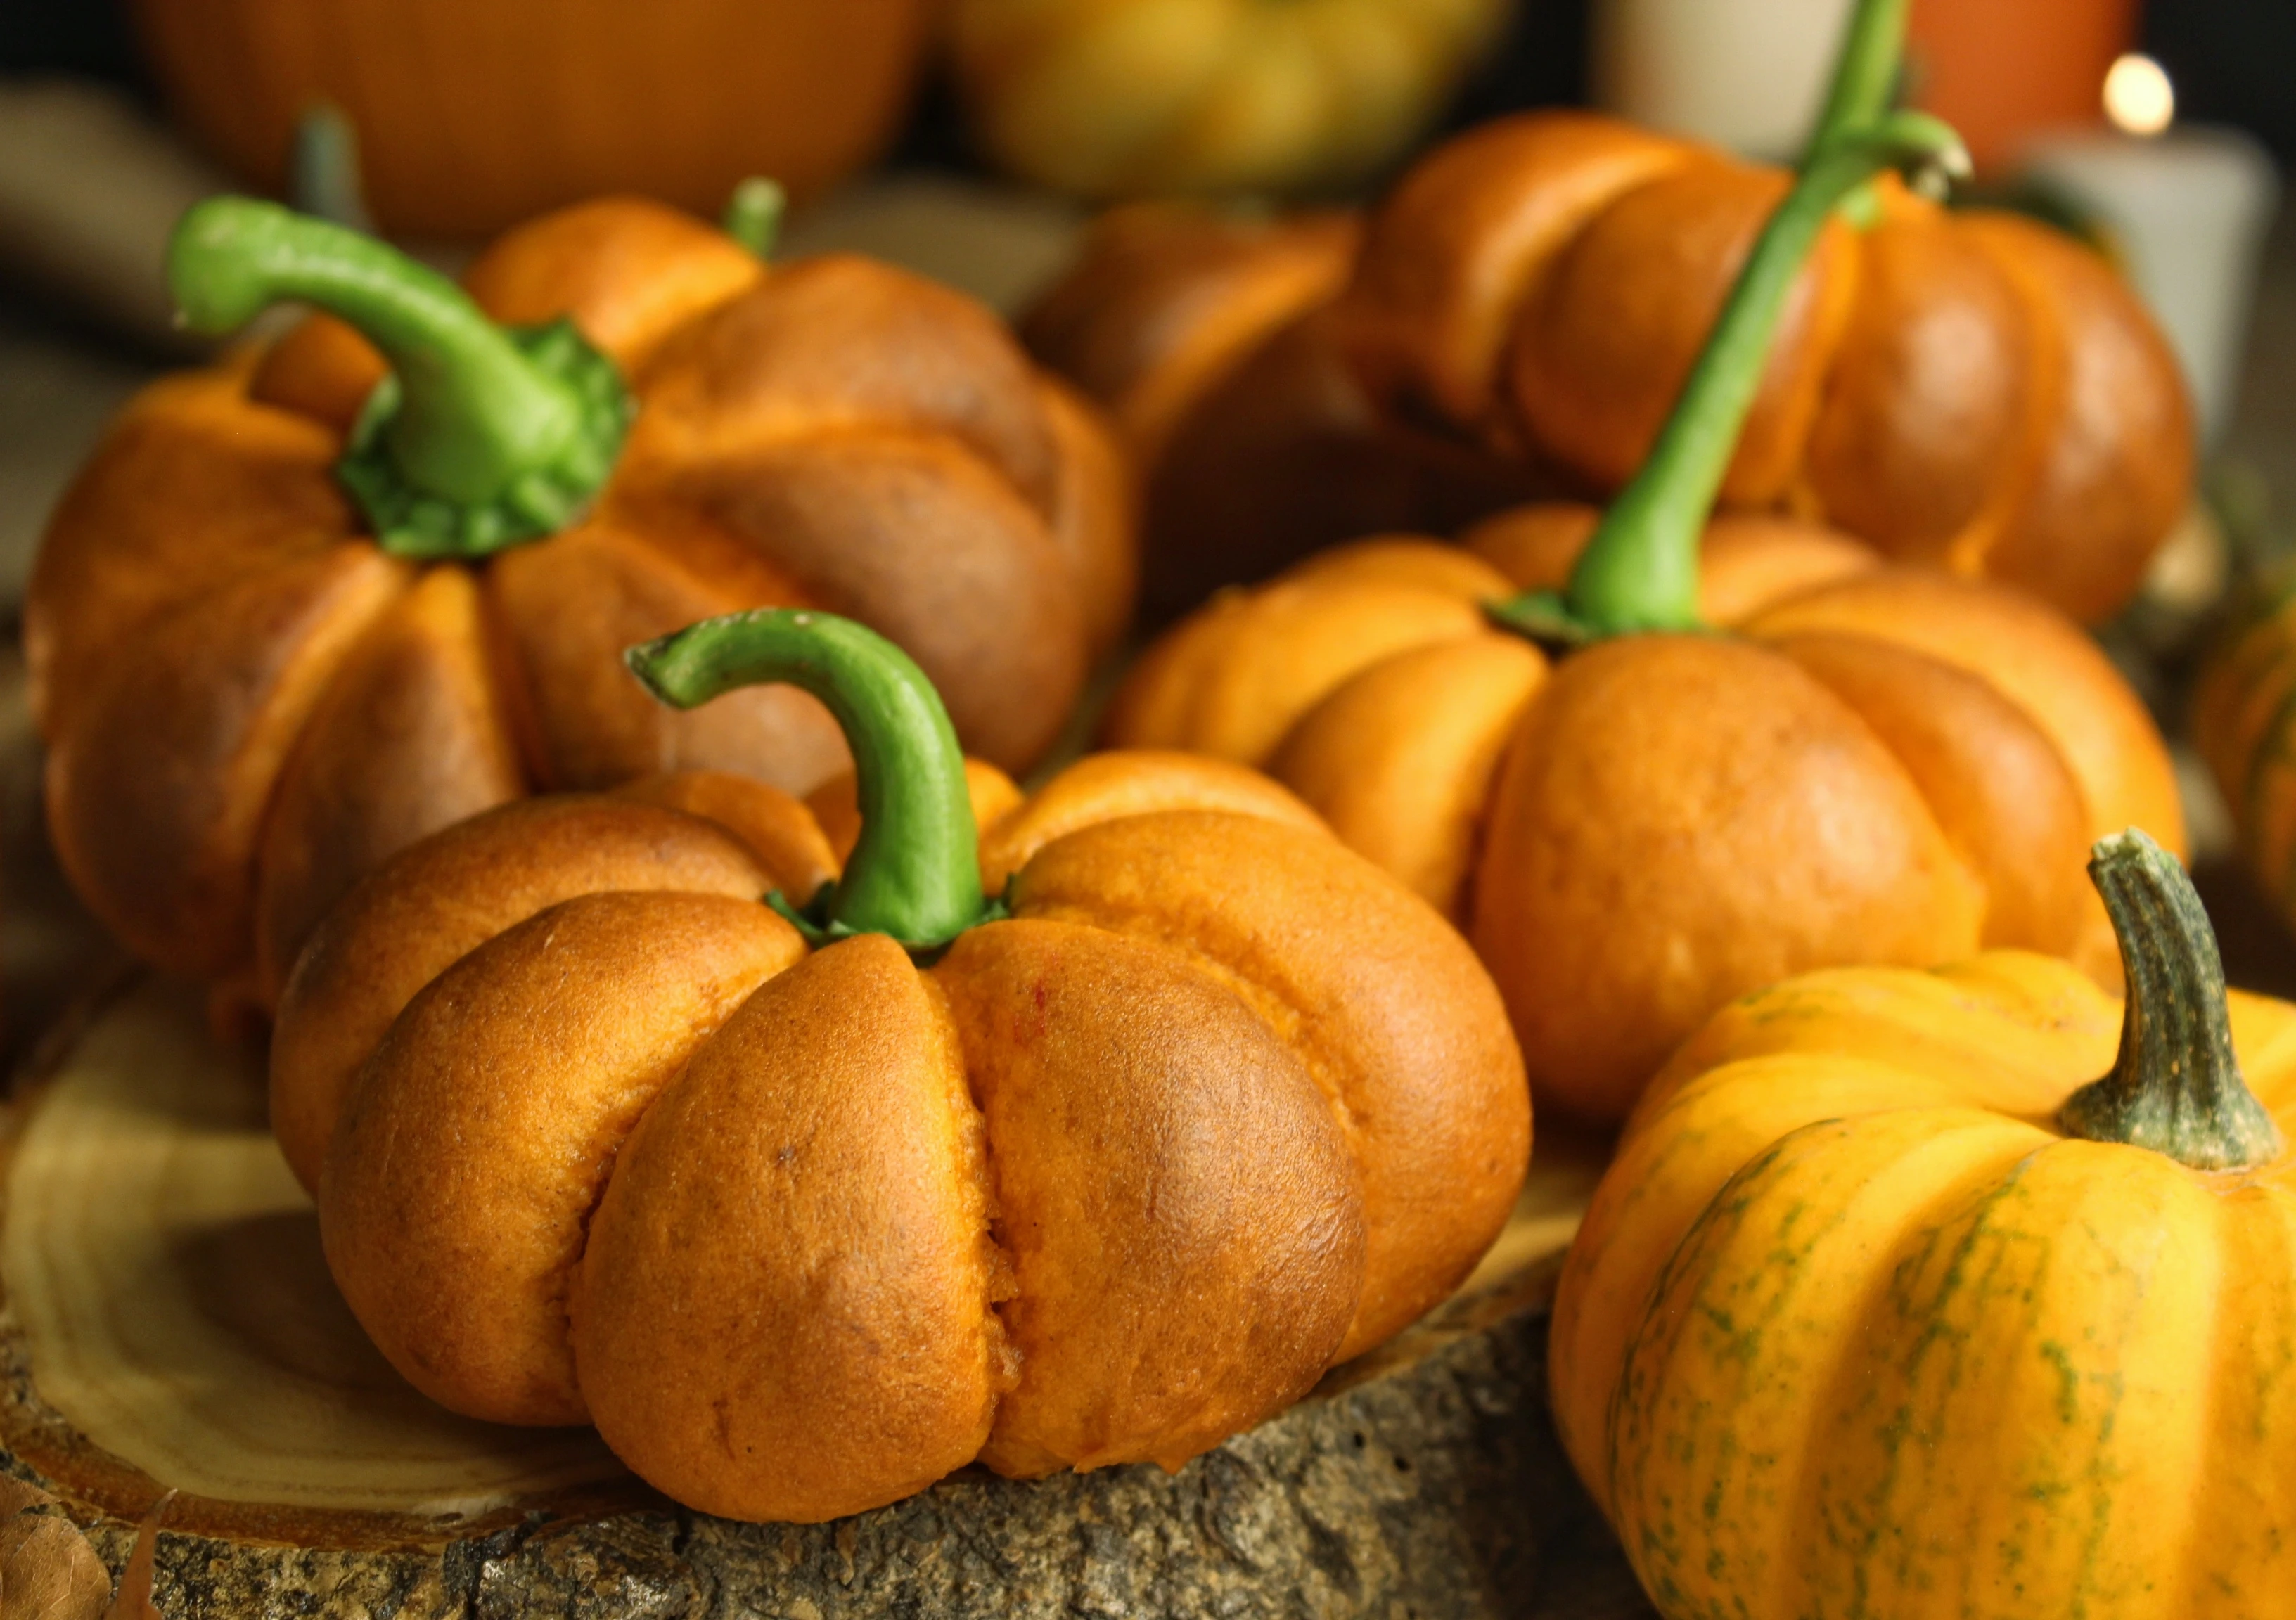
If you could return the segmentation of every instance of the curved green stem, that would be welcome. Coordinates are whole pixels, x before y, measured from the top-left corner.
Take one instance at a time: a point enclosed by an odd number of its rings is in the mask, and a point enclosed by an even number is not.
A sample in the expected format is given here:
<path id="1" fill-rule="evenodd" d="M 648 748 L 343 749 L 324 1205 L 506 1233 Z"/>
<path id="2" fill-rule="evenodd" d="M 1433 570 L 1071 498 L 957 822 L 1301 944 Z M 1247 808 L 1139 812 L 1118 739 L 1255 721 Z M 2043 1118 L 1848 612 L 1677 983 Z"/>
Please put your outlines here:
<path id="1" fill-rule="evenodd" d="M 519 333 L 496 327 L 454 282 L 368 236 L 262 201 L 228 196 L 199 203 L 184 215 L 169 245 L 168 276 L 185 323 L 202 332 L 231 331 L 274 303 L 291 299 L 319 306 L 355 326 L 381 351 L 393 368 L 394 385 L 376 390 L 339 470 L 387 548 L 408 556 L 478 555 L 558 530 L 575 518 L 611 472 L 629 412 L 627 397 L 614 368 L 563 322 Z"/>
<path id="2" fill-rule="evenodd" d="M 2202 1171 L 2244 1168 L 2276 1158 L 2284 1149 L 2278 1125 L 2244 1083 L 2232 1042 L 2219 952 L 2205 912 L 2181 863 L 2134 828 L 2097 842 L 2089 866 L 2120 944 L 2128 988 L 2119 1056 L 2112 1073 L 2075 1092 L 2060 1112 L 2059 1123 L 2069 1133 L 2087 1140 L 2147 1147 Z"/>
<path id="3" fill-rule="evenodd" d="M 686 709 L 742 686 L 767 683 L 793 683 L 822 700 L 841 726 L 855 759 L 862 826 L 859 840 L 837 884 L 799 912 L 785 901 L 775 907 L 830 939 L 862 933 L 886 933 L 914 953 L 934 951 L 994 913 L 985 902 L 963 754 L 946 711 L 928 678 L 898 647 L 857 623 L 824 612 L 763 609 L 712 618 L 627 652 L 626 661 L 654 697 Z"/>
<path id="4" fill-rule="evenodd" d="M 1560 598 L 1540 592 L 1496 604 L 1489 611 L 1500 625 L 1536 636 L 1576 642 L 1642 631 L 1698 629 L 1700 538 L 1762 379 L 1775 329 L 1797 277 L 1833 207 L 1850 190 L 1888 168 L 1966 173 L 1967 153 L 1951 128 L 1926 114 L 1899 113 L 1835 143 L 1801 174 L 1758 239 L 1668 420 L 1637 475 L 1612 503 Z"/>
<path id="5" fill-rule="evenodd" d="M 752 176 L 738 183 L 724 210 L 720 226 L 759 260 L 769 259 L 775 249 L 786 205 L 784 188 L 771 179 Z"/>
<path id="6" fill-rule="evenodd" d="M 1857 0 L 1839 50 L 1826 99 L 1805 151 L 1805 168 L 1837 140 L 1875 123 L 1889 110 L 1895 94 L 1903 57 L 1909 0 Z"/>

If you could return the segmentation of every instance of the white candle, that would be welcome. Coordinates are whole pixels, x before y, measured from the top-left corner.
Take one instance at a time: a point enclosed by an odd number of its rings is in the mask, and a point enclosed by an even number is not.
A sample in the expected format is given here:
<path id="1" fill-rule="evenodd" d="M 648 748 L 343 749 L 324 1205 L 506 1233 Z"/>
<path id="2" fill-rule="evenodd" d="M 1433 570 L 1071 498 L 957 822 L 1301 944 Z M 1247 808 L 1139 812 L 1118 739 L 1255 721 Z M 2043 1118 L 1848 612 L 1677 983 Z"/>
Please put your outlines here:
<path id="1" fill-rule="evenodd" d="M 2199 411 L 2203 444 L 2218 441 L 2232 413 L 2260 255 L 2277 205 L 2278 180 L 2271 160 L 2255 141 L 2232 128 L 2168 126 L 2172 109 L 2165 77 L 2143 58 L 2126 58 L 2108 82 L 2107 109 L 2125 129 L 2047 136 L 2030 148 L 2027 175 L 2093 212 L 2112 233 L 2131 279 L 2151 305 L 2182 362 Z"/>
<path id="2" fill-rule="evenodd" d="M 1789 160 L 1798 153 L 1817 118 L 1852 0 L 1597 0 L 1592 20 L 1591 54 L 1595 100 L 1604 109 L 1646 126 L 1710 141 L 1757 156 Z"/>

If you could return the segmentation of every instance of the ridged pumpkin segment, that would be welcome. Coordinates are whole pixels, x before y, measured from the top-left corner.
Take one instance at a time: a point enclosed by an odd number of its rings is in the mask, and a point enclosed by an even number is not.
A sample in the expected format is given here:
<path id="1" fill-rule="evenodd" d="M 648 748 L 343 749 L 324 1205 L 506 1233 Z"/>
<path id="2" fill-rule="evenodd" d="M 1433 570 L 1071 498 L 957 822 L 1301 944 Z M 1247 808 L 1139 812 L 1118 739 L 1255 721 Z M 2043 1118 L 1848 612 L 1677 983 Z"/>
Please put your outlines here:
<path id="1" fill-rule="evenodd" d="M 1306 712 L 1352 676 L 1400 650 L 1480 634 L 1484 624 L 1478 606 L 1448 591 L 1341 579 L 1282 581 L 1237 601 L 1164 659 L 1137 667 L 1106 722 L 1109 739 L 1124 747 L 1180 747 L 1252 765 L 1265 760 Z"/>
<path id="2" fill-rule="evenodd" d="M 1343 337 L 1349 354 L 1375 394 L 1406 411 L 1427 407 L 1488 434 L 1497 427 L 1501 358 L 1523 301 L 1538 288 L 1551 259 L 1592 216 L 1623 192 L 1698 159 L 1696 149 L 1596 114 L 1570 112 L 1496 119 L 1440 146 L 1406 174 L 1371 220 L 1347 304 Z"/>
<path id="3" fill-rule="evenodd" d="M 1789 189 L 1787 176 L 1704 156 L 1625 192 L 1591 217 L 1556 255 L 1509 340 L 1505 387 L 1525 443 L 1538 444 L 1577 472 L 1611 488 L 1626 483 L 1648 455 L 1761 229 Z M 1763 506 L 1781 500 L 1796 476 L 1840 331 L 1849 318 L 1855 282 L 1854 241 L 1846 225 L 1831 225 L 1795 284 L 1722 488 L 1725 502 Z"/>
<path id="4" fill-rule="evenodd" d="M 2091 639 L 2038 601 L 1997 586 L 1911 570 L 1890 570 L 1802 594 L 1759 614 L 1745 626 L 1748 634 L 1763 642 L 1809 632 L 1839 631 L 1891 642 L 1978 675 L 2021 708 L 2049 739 L 2078 781 L 2087 807 L 2090 839 L 2139 826 L 2181 857 L 2188 848 L 2182 801 L 2167 749 L 2144 706 Z M 2070 952 L 2073 959 L 2108 985 L 2115 981 L 2117 953 L 2101 906 L 2085 899 L 2087 920 Z"/>
<path id="5" fill-rule="evenodd" d="M 113 646 L 111 665 L 77 695 L 67 727 L 50 744 L 45 782 L 48 824 L 60 863 L 103 923 L 143 958 L 194 978 L 219 977 L 241 962 L 253 932 L 259 843 L 276 783 L 303 728 L 344 659 L 407 584 L 405 566 L 368 548 L 343 543 L 309 558 L 244 575 Z"/>
<path id="6" fill-rule="evenodd" d="M 639 778 L 613 790 L 613 798 L 677 811 L 707 821 L 734 834 L 757 860 L 772 888 L 808 897 L 836 877 L 850 845 L 837 849 L 808 804 L 755 779 L 726 773 L 686 771 Z"/>
<path id="7" fill-rule="evenodd" d="M 1078 257 L 1080 266 L 1030 309 L 1021 328 L 1029 349 L 1106 406 L 1140 469 L 1154 469 L 1177 423 L 1277 327 L 1332 296 L 1346 278 L 1360 233 L 1359 221 L 1348 215 L 1313 214 L 1275 222 L 1239 223 L 1226 214 L 1181 204 L 1151 202 L 1111 208 L 1093 219 Z"/>
<path id="8" fill-rule="evenodd" d="M 1887 1512 L 1841 1485 L 1851 1469 L 1847 1436 L 1826 1433 L 1827 1395 L 1872 1378 L 1874 1368 L 1844 1342 L 1897 1283 L 1874 1253 L 1895 1251 L 1906 1231 L 1966 1207 L 2050 1142 L 2045 1131 L 1977 1110 L 1901 1108 L 1856 1122 L 1814 1123 L 1766 1149 L 1708 1203 L 1653 1289 L 1618 1379 L 1607 1500 L 1637 1547 L 1636 1571 L 1657 1602 L 1677 1612 L 1697 1612 L 1718 1590 L 1742 1595 L 1751 1613 L 1816 1613 L 1849 1594 L 1797 1590 L 1815 1542 L 1840 1555 L 1862 1534 L 1873 1536 L 1874 1562 L 1906 1555 Z M 1906 1458 L 1930 1441 L 1918 1415 L 1881 1401 L 1859 1415 L 1857 1449 Z M 1676 1487 L 1667 1459 L 1695 1453 L 1707 1490 L 1693 1495 Z M 1948 1563 L 1970 1556 L 1973 1518 L 1941 1550 Z M 2005 1402 L 1992 1421 L 2009 1421 L 2015 1403 Z"/>
<path id="9" fill-rule="evenodd" d="M 345 1093 L 317 1190 L 321 1233 L 336 1282 L 381 1350 L 414 1386 L 456 1411 L 501 1423 L 577 1423 L 589 1419 L 568 1336 L 567 1301 L 591 1217 L 624 1140 L 662 1086 L 757 986 L 804 956 L 804 943 L 791 926 L 750 899 L 686 893 L 577 896 L 490 939 L 430 982 L 396 1020 Z"/>
<path id="10" fill-rule="evenodd" d="M 217 372 L 163 379 L 131 399 L 56 508 L 27 586 L 23 631 L 33 714 L 45 740 L 57 742 L 123 648 L 133 647 L 147 626 L 254 572 L 302 564 L 334 548 L 355 534 L 355 517 L 329 471 L 340 443 L 321 427 L 280 413 L 248 408 L 237 373 Z M 150 499 L 154 488 L 168 491 L 163 504 Z"/>
<path id="11" fill-rule="evenodd" d="M 243 348 L 205 372 L 161 381 L 129 405 L 57 510 L 25 606 L 35 712 L 51 747 L 59 842 L 90 905 L 144 957 L 269 999 L 316 912 L 359 869 L 433 827 L 528 787 L 596 787 L 685 766 L 741 772 L 803 793 L 848 765 L 841 737 L 804 693 L 756 691 L 701 716 L 672 716 L 649 704 L 617 663 L 625 646 L 709 615 L 758 607 L 825 606 L 854 613 L 908 644 L 944 687 L 972 747 L 1017 770 L 1034 764 L 1058 735 L 1094 658 L 1119 634 L 1135 590 L 1130 479 L 1099 415 L 1034 367 L 991 312 L 925 279 L 849 256 L 768 270 L 748 242 L 650 200 L 609 197 L 529 221 L 480 254 L 461 288 L 372 237 L 248 198 L 214 198 L 188 211 L 170 245 L 169 277 L 188 323 L 223 336 L 283 301 L 324 309 L 266 348 Z M 461 574 L 480 596 L 472 633 L 410 629 L 458 588 L 435 583 L 332 680 L 357 634 L 316 635 L 303 602 L 330 568 L 395 581 L 408 560 Z M 159 770 L 187 775 L 168 790 L 125 794 L 88 786 L 152 741 L 134 704 L 102 697 L 127 648 L 148 666 L 157 637 L 181 664 Z M 237 847 L 275 802 L 260 871 Z M 248 725 L 250 705 L 265 708 L 260 745 L 215 740 Z M 135 851 L 160 853 L 172 894 L 147 883 Z M 394 693 L 383 666 L 404 658 L 414 680 Z M 147 666 L 138 678 L 155 691 L 177 676 Z"/>
<path id="12" fill-rule="evenodd" d="M 835 945 L 768 983 L 720 1028 L 654 1104 L 622 1150 L 590 1229 L 572 1308 L 573 1361 L 594 1421 L 615 1451 L 695 1508 L 746 1518 L 819 1522 L 911 1493 L 973 1459 L 987 1438 L 996 1395 L 1013 1378 L 992 1304 L 1011 1293 L 1010 1273 L 989 1238 L 996 1207 L 980 1117 L 966 1091 L 964 1054 L 945 1002 L 892 942 L 878 935 Z"/>
<path id="13" fill-rule="evenodd" d="M 1980 210 L 1962 221 L 1973 241 L 2011 274 L 2033 307 L 2059 327 L 2060 407 L 2045 422 L 2017 511 L 1984 559 L 1987 575 L 2031 592 L 2086 623 L 2107 615 L 2134 594 L 2152 555 L 2189 502 L 2196 456 L 2193 408 L 2175 353 L 2133 288 L 2095 253 L 2028 218 Z"/>
<path id="14" fill-rule="evenodd" d="M 2034 600 L 2009 591 L 1927 574 L 1890 570 L 1796 596 L 1757 616 L 1745 627 L 1758 641 L 1815 631 L 1842 631 L 1892 642 L 1980 675 L 2025 712 L 2046 733 L 2082 785 L 2093 839 L 2135 824 L 2179 855 L 2187 850 L 2184 817 L 2167 751 L 2142 704 L 2089 637 Z"/>
<path id="15" fill-rule="evenodd" d="M 1380 1343 L 1454 1290 L 1504 1225 L 1530 1150 L 1530 1114 L 1521 1060 L 1491 986 L 1464 941 L 1431 908 L 1325 834 L 1233 813 L 1192 810 L 1128 817 L 1088 827 L 1044 848 L 1016 877 L 1006 896 L 1015 916 L 1082 923 L 1183 946 L 1231 975 L 1258 1013 L 1299 1051 L 1332 1104 L 1360 1174 L 1368 1237 L 1363 1295 L 1338 1360 Z"/>
<path id="16" fill-rule="evenodd" d="M 757 257 L 727 235 L 689 215 L 644 197 L 603 197 L 554 210 L 507 230 L 478 256 L 463 275 L 464 288 L 492 319 L 508 325 L 534 325 L 563 317 L 570 319 L 628 374 L 638 375 L 668 336 L 758 283 L 767 272 Z"/>
<path id="17" fill-rule="evenodd" d="M 1986 897 L 1981 943 L 1988 947 L 2021 947 L 2063 956 L 2077 948 L 2095 898 L 2080 876 L 2090 834 L 2087 800 L 2061 755 L 2033 719 L 1980 677 L 1899 646 L 1866 637 L 1813 633 L 1776 642 L 1777 649 L 1850 707 L 1904 766 L 1962 862 L 1983 884 Z"/>
<path id="18" fill-rule="evenodd" d="M 1128 631 L 1140 584 L 1141 560 L 1133 534 L 1133 513 L 1140 500 L 1134 462 L 1125 455 L 1108 423 L 1087 399 L 1056 377 L 1038 377 L 1038 398 L 1056 445 L 1060 475 L 1048 526 L 1076 583 L 1088 654 L 1095 662 L 1114 651 Z"/>
<path id="19" fill-rule="evenodd" d="M 836 428 L 796 431 L 686 462 L 653 484 L 634 482 L 630 499 L 695 511 L 722 531 L 771 558 L 797 588 L 775 604 L 815 605 L 871 623 L 902 645 L 946 693 L 953 716 L 976 753 L 1016 771 L 1040 757 L 1059 733 L 1087 671 L 1079 587 L 1046 518 L 986 459 L 946 434 L 878 427 L 864 431 Z M 919 567 L 919 534 L 932 536 L 932 566 Z"/>
<path id="20" fill-rule="evenodd" d="M 678 463 L 714 459 L 796 433 L 878 425 L 952 437 L 1005 477 L 1043 517 L 1055 505 L 1058 471 L 1051 431 L 1041 414 L 1028 363 L 993 315 L 974 301 L 915 274 L 854 255 L 840 253 L 783 267 L 680 331 L 659 353 L 644 379 L 648 410 L 632 429 L 627 453 L 635 471 L 658 461 Z"/>
<path id="21" fill-rule="evenodd" d="M 1341 584 L 1390 585 L 1451 594 L 1472 603 L 1496 601 L 1513 593 L 1506 575 L 1460 546 L 1411 535 L 1381 535 L 1364 537 L 1319 551 L 1284 571 L 1283 581 L 1332 586 Z"/>
<path id="22" fill-rule="evenodd" d="M 1972 953 L 1981 934 L 1983 895 L 1901 765 L 1847 706 L 1778 654 L 1717 638 L 1647 636 L 1602 643 L 1561 663 L 1529 708 L 1498 773 L 1472 904 L 1474 942 L 1502 987 L 1541 1096 L 1591 1119 L 1620 1117 L 1671 1049 L 1725 1001 L 1799 971 L 1849 960 L 1922 964 Z"/>
<path id="23" fill-rule="evenodd" d="M 1464 922 L 1471 878 L 1500 759 L 1547 674 L 1547 662 L 1536 649 L 1514 638 L 1482 635 L 1420 647 L 1382 660 L 1349 680 L 1308 712 L 1268 763 L 1269 771 L 1323 818 L 1348 846 L 1395 876 L 1447 917 Z"/>
<path id="24" fill-rule="evenodd" d="M 1953 217 L 1900 194 L 1882 224 L 1860 236 L 1857 295 L 1809 442 L 1806 477 L 1826 519 L 1899 560 L 1978 572 L 2018 492 L 2018 464 L 2031 453 L 2026 438 L 2057 401 L 2033 375 L 2041 358 L 2033 323 L 2043 318 L 1995 260 Z"/>
<path id="25" fill-rule="evenodd" d="M 982 1460 L 1010 1477 L 1152 1460 L 1171 1469 L 1305 1394 L 1338 1353 L 1365 1285 L 1365 1216 L 1354 1166 L 1331 1111 L 1290 1040 L 1209 968 L 1176 947 L 1062 922 L 1022 919 L 965 934 L 933 971 L 966 1052 L 967 1076 L 985 1123 L 996 1194 L 995 1233 L 1012 1266 L 1013 1294 L 998 1310 L 1020 1377 L 1000 1401 Z M 1149 1018 L 1163 1033 L 1146 1042 L 1135 1032 Z"/>
<path id="26" fill-rule="evenodd" d="M 2132 1001 L 2122 1010 L 2064 962 L 2003 952 L 1932 973 L 1850 968 L 1789 981 L 1742 1001 L 1682 1050 L 1632 1121 L 1568 1261 L 1556 1305 L 1553 1391 L 1563 1439 L 1654 1599 L 1669 1613 L 2085 1613 L 2141 1620 L 2252 1608 L 2296 1576 L 2296 1555 L 2276 1531 L 2296 1497 L 2278 1428 L 2296 1409 L 2284 1379 L 2296 1288 L 2283 1283 L 2296 1233 L 2285 1111 L 2296 1096 L 2296 1006 L 2226 993 L 2200 903 L 2173 857 L 2136 832 L 2100 841 L 2092 865 L 2125 949 Z"/>
<path id="27" fill-rule="evenodd" d="M 255 966 L 264 1002 L 274 1006 L 298 951 L 327 909 L 367 870 L 424 836 L 525 793 L 527 779 L 474 581 L 458 569 L 431 569 L 397 600 L 348 653 L 313 711 L 274 791 L 258 855 Z"/>
<path id="28" fill-rule="evenodd" d="M 299 1170 L 314 1136 L 328 1145 L 319 1193 L 327 1251 L 355 1313 L 408 1376 L 456 1411 L 521 1422 L 589 1418 L 644 1479 L 696 1509 L 813 1522 L 880 1507 L 973 1460 L 1014 1476 L 1151 1459 L 1172 1469 L 1306 1393 L 1335 1361 L 1389 1338 L 1466 1277 L 1513 1207 L 1530 1147 L 1529 1094 L 1498 998 L 1459 936 L 1418 898 L 1338 844 L 1294 799 L 1235 768 L 1153 757 L 1086 761 L 1002 819 L 1029 853 L 998 907 L 982 891 L 971 781 L 949 722 L 913 660 L 859 625 L 809 610 L 736 613 L 630 651 L 643 687 L 683 709 L 759 680 L 801 682 L 848 727 L 865 821 L 851 862 L 819 893 L 758 893 L 772 879 L 729 829 L 750 828 L 768 862 L 834 860 L 829 835 L 788 795 L 732 777 L 657 781 L 622 796 L 520 801 L 438 834 L 371 873 L 322 926 L 288 986 L 273 1052 L 274 1125 Z"/>
<path id="29" fill-rule="evenodd" d="M 2191 720 L 2194 743 L 2230 809 L 2249 869 L 2282 912 L 2288 915 L 2296 888 L 2292 878 L 2291 853 L 2296 852 L 2296 783 L 2287 768 L 2296 740 L 2296 591 L 2285 577 L 2276 576 L 2255 587 L 2202 670 L 2192 698 Z"/>
<path id="30" fill-rule="evenodd" d="M 545 784 L 556 788 L 600 789 L 641 775 L 685 768 L 744 771 L 800 795 L 849 764 L 842 740 L 826 712 L 805 693 L 784 688 L 759 689 L 698 716 L 674 715 L 652 703 L 619 665 L 620 649 L 701 617 L 745 606 L 758 599 L 742 579 L 699 569 L 613 525 L 596 521 L 509 552 L 496 560 L 484 583 L 504 640 L 524 677 L 525 715 Z M 806 597 L 784 577 L 767 600 L 804 606 Z"/>
<path id="31" fill-rule="evenodd" d="M 1046 847 L 1088 827 L 1125 817 L 1175 810 L 1219 810 L 1287 823 L 1319 835 L 1330 830 L 1298 797 L 1265 775 L 1233 763 L 1185 753 L 1135 749 L 1086 757 L 1064 769 L 1021 804 L 1016 792 L 1001 816 L 982 816 L 976 795 L 976 818 L 981 829 L 981 877 L 986 892 L 1001 895 L 1009 879 Z"/>
<path id="32" fill-rule="evenodd" d="M 772 884 L 757 858 L 723 828 L 669 810 L 601 799 L 523 799 L 460 823 L 401 853 L 365 878 L 325 919 L 300 955 L 282 997 L 270 1051 L 270 1118 L 289 1166 L 314 1191 L 352 1076 L 415 994 L 472 950 L 544 910 L 586 893 L 669 890 L 758 900 Z"/>

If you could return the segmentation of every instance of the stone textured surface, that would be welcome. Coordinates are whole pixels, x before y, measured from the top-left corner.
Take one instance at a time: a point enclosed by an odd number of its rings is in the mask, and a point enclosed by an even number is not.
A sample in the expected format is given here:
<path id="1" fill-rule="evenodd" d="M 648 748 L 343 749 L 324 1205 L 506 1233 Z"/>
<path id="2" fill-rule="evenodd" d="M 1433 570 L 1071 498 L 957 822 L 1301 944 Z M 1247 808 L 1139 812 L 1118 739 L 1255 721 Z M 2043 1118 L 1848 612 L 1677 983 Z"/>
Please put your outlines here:
<path id="1" fill-rule="evenodd" d="M 1544 1403 L 1546 1318 L 1535 1297 L 1464 1304 L 1369 1370 L 1341 1370 L 1324 1393 L 1170 1476 L 1145 1465 L 1021 1485 L 969 1472 L 896 1507 L 820 1526 L 745 1526 L 660 1506 L 586 1519 L 544 1517 L 438 1545 L 378 1551 L 316 1550 L 198 1534 L 162 1534 L 155 1597 L 166 1620 L 275 1616 L 342 1620 L 562 1616 L 610 1620 L 779 1616 L 798 1620 L 876 1617 L 1276 1616 L 1310 1620 L 1365 1616 L 1389 1620 L 1623 1620 L 1648 1615 L 1570 1477 Z M 134 1528 L 114 1518 L 92 1528 L 94 1544 L 114 1570 L 126 1560 Z"/>

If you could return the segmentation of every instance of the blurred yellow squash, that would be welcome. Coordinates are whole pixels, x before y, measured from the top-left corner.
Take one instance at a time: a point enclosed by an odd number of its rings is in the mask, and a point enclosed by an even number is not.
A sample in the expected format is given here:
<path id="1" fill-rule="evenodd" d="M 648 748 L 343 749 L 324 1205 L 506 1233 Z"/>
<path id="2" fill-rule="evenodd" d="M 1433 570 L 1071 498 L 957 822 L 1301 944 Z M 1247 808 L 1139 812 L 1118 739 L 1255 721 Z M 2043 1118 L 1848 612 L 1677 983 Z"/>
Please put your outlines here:
<path id="1" fill-rule="evenodd" d="M 1018 176 L 1092 198 L 1292 190 L 1332 184 L 1374 170 L 1420 132 L 1510 12 L 1513 0 L 956 0 L 951 18 L 955 65 L 976 136 L 989 156 Z"/>

